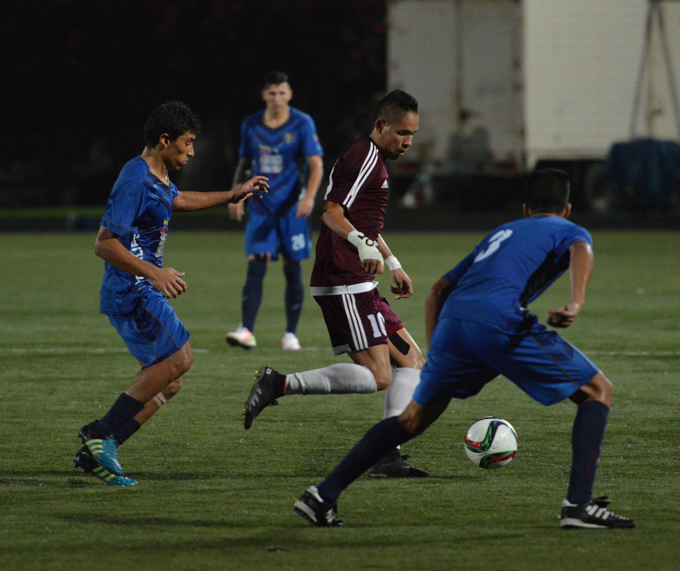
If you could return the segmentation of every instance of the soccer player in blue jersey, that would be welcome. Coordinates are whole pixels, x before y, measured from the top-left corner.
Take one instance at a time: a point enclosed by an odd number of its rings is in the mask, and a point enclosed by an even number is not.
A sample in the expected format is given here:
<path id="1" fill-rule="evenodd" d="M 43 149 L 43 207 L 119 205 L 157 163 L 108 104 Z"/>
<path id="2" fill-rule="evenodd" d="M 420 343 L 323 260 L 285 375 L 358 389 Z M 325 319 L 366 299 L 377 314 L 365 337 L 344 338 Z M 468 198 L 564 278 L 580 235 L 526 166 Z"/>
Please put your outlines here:
<path id="1" fill-rule="evenodd" d="M 308 218 L 313 211 L 315 197 L 323 175 L 322 150 L 312 117 L 288 105 L 293 95 L 286 73 L 274 72 L 266 76 L 261 96 L 266 104 L 265 109 L 248 117 L 243 121 L 241 133 L 240 159 L 234 176 L 234 188 L 244 180 L 246 171 L 252 169 L 252 173 L 269 177 L 270 191 L 262 200 L 250 202 L 245 239 L 245 251 L 248 263 L 246 280 L 242 295 L 242 319 L 240 327 L 226 335 L 226 341 L 231 345 L 251 350 L 257 346 L 253 331 L 263 292 L 263 282 L 269 261 L 275 261 L 281 253 L 286 284 L 285 301 L 287 324 L 282 340 L 283 350 L 297 350 L 301 348 L 296 332 L 302 309 L 304 290 L 300 263 L 311 257 L 311 233 Z M 238 203 L 229 205 L 230 216 L 239 222 L 244 215 L 244 204 Z M 303 172 L 307 170 L 306 183 L 303 182 Z"/>
<path id="2" fill-rule="evenodd" d="M 343 525 L 337 514 L 336 502 L 342 491 L 391 449 L 421 434 L 443 413 L 452 398 L 463 399 L 476 394 L 498 375 L 503 375 L 541 404 L 550 405 L 568 398 L 578 405 L 572 435 L 572 463 L 567 496 L 562 505 L 561 526 L 584 528 L 633 528 L 634 520 L 609 512 L 607 497 L 592 498 L 593 486 L 612 396 L 612 385 L 599 369 L 577 349 L 541 324 L 526 307 L 568 269 L 570 278 L 570 300 L 565 306 L 548 313 L 547 324 L 560 329 L 572 325 L 583 306 L 593 264 L 592 241 L 587 230 L 566 220 L 570 213 L 568 176 L 563 170 L 543 169 L 534 173 L 528 182 L 523 219 L 505 224 L 494 230 L 459 264 L 435 283 L 426 300 L 426 334 L 429 347 L 428 358 L 412 400 L 401 415 L 386 419 L 373 427 L 319 486 L 311 486 L 294 504 L 295 511 L 315 526 L 323 527 Z"/>
<path id="3" fill-rule="evenodd" d="M 267 189 L 266 177 L 256 176 L 240 186 L 226 192 L 180 192 L 168 176 L 168 171 L 180 170 L 194 154 L 194 141 L 200 129 L 199 119 L 186 104 L 175 101 L 162 105 L 151 114 L 144 125 L 145 147 L 140 155 L 125 164 L 113 188 L 96 238 L 95 253 L 106 262 L 101 292 L 100 312 L 106 314 L 142 368 L 104 417 L 83 427 L 79 433 L 84 445 L 74 459 L 75 466 L 92 473 L 107 484 L 123 486 L 137 485 L 137 481 L 125 476 L 117 457 L 117 448 L 130 437 L 164 404 L 180 390 L 183 376 L 193 364 L 193 354 L 189 341 L 189 334 L 166 299 L 178 296 L 187 290 L 183 272 L 163 267 L 163 255 L 172 211 L 195 211 L 226 203 L 238 202 Z"/>

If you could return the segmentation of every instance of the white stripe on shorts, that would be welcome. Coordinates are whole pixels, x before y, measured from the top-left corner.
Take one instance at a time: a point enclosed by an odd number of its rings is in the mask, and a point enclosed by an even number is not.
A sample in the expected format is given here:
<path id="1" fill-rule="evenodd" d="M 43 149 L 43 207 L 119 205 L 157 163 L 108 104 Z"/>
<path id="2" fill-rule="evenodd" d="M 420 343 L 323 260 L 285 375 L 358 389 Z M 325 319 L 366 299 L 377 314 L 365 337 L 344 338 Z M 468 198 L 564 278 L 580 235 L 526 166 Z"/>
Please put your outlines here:
<path id="1" fill-rule="evenodd" d="M 355 300 L 353 295 L 344 294 L 342 296 L 343 303 L 348 321 L 354 344 L 357 351 L 363 350 L 368 348 L 368 344 L 365 332 L 357 309 Z"/>

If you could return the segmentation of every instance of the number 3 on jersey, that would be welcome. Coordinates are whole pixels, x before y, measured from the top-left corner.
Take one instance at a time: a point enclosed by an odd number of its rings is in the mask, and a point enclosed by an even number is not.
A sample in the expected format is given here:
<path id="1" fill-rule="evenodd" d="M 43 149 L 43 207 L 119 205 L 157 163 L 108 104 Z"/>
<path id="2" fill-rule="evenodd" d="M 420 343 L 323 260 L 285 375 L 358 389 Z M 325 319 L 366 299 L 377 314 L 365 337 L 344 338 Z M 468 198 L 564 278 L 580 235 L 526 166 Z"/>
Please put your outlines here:
<path id="1" fill-rule="evenodd" d="M 475 258 L 473 263 L 478 262 L 490 256 L 496 252 L 499 248 L 501 243 L 509 238 L 513 234 L 513 230 L 506 229 L 498 232 L 491 237 L 487 248 L 478 254 Z"/>

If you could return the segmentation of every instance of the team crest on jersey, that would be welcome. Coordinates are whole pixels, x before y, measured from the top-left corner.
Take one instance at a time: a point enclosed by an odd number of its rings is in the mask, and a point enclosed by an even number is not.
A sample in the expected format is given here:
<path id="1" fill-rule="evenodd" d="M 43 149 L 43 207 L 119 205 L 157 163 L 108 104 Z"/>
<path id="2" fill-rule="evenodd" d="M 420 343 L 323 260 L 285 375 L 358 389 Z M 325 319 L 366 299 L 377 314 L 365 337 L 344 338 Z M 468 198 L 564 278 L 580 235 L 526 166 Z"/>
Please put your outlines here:
<path id="1" fill-rule="evenodd" d="M 161 258 L 163 255 L 164 248 L 167 237 L 168 231 L 168 227 L 169 221 L 165 218 L 163 227 L 161 230 L 159 243 L 155 255 L 156 258 Z"/>
<path id="2" fill-rule="evenodd" d="M 287 132 L 284 136 L 284 141 L 286 144 L 290 144 L 294 142 L 295 140 L 295 135 L 291 132 Z"/>

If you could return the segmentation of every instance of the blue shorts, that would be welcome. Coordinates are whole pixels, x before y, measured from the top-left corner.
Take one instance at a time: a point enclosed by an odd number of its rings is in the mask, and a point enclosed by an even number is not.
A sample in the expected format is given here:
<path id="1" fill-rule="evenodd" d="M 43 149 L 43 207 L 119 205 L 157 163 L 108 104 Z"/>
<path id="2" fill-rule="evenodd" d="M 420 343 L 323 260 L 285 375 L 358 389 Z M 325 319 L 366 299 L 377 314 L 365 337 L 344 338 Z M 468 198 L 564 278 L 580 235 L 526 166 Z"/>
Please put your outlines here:
<path id="1" fill-rule="evenodd" d="M 108 315 L 110 322 L 116 329 L 124 341 L 132 355 L 141 362 L 144 368 L 164 360 L 173 355 L 188 342 L 190 335 L 176 315 L 172 307 L 159 291 L 151 288 L 145 288 L 142 292 L 132 313 L 124 315 Z"/>
<path id="2" fill-rule="evenodd" d="M 296 217 L 296 208 L 292 208 L 290 212 L 283 216 L 279 216 L 264 214 L 250 210 L 246 226 L 245 241 L 245 247 L 246 257 L 261 254 L 271 254 L 272 261 L 277 260 L 279 252 L 288 261 L 299 262 L 310 258 L 312 241 L 309 219 Z"/>
<path id="3" fill-rule="evenodd" d="M 434 330 L 427 362 L 422 370 L 420 383 L 416 389 L 413 398 L 418 404 L 424 406 L 441 402 L 453 398 L 463 399 L 476 394 L 489 382 L 501 373 L 535 400 L 545 405 L 550 405 L 568 398 L 600 371 L 587 357 L 555 332 L 537 323 L 528 333 L 517 335 L 507 335 L 487 325 L 475 322 L 447 318 L 440 321 Z"/>

